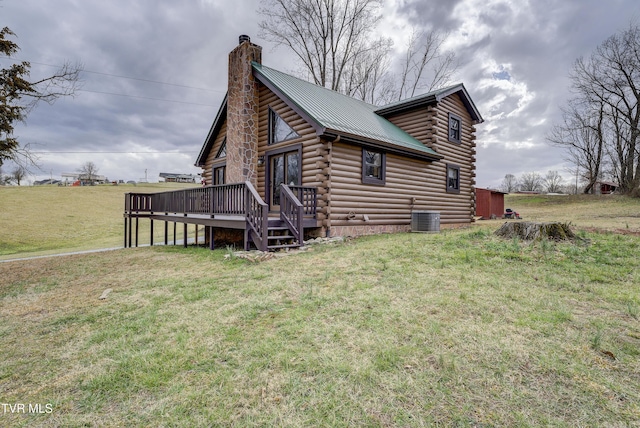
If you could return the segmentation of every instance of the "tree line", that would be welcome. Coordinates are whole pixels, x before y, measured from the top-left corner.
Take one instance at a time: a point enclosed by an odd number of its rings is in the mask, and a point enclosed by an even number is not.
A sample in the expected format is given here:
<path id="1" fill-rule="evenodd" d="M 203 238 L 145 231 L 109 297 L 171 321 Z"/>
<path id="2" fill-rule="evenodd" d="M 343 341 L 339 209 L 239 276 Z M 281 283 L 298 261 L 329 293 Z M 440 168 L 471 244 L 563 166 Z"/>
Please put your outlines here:
<path id="1" fill-rule="evenodd" d="M 547 140 L 552 144 L 566 149 L 567 159 L 573 166 L 573 174 L 577 175 L 585 182 L 584 193 L 594 193 L 596 182 L 606 179 L 617 182 L 619 192 L 640 196 L 640 26 L 631 23 L 628 28 L 613 35 L 600 44 L 588 58 L 581 57 L 576 60 L 570 73 L 572 96 L 562 111 L 562 120 L 548 133 Z"/>
<path id="2" fill-rule="evenodd" d="M 548 171 L 544 176 L 536 172 L 523 173 L 519 178 L 512 174 L 506 174 L 500 186 L 500 190 L 507 193 L 520 192 L 518 191 L 529 192 L 564 193 L 572 194 L 577 192 L 577 188 L 575 183 L 567 183 L 559 173 L 558 171 Z"/>
<path id="3" fill-rule="evenodd" d="M 27 168 L 21 165 L 17 165 L 9 174 L 4 174 L 2 170 L 2 166 L 0 166 L 0 186 L 15 184 L 15 185 L 20 186 L 24 181 L 27 178 L 28 172 Z M 88 161 L 83 164 L 77 171 L 84 181 L 92 185 L 97 181 L 99 169 L 94 162 Z"/>

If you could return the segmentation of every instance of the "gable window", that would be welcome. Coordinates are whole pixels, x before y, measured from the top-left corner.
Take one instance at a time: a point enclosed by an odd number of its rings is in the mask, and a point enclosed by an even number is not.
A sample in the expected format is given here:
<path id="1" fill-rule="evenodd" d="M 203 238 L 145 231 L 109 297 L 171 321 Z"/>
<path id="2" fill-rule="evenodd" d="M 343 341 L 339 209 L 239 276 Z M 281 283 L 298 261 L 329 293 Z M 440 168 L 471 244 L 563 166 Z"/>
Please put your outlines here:
<path id="1" fill-rule="evenodd" d="M 275 111 L 269 108 L 269 127 L 268 144 L 274 144 L 294 139 L 299 137 L 300 135 L 293 130 Z"/>
<path id="2" fill-rule="evenodd" d="M 362 153 L 362 183 L 366 184 L 385 185 L 385 178 L 386 158 L 385 153 L 367 148 L 363 148 Z"/>
<path id="3" fill-rule="evenodd" d="M 448 139 L 450 142 L 459 143 L 461 142 L 461 118 L 455 114 L 449 113 L 449 134 Z"/>
<path id="4" fill-rule="evenodd" d="M 221 158 L 226 157 L 226 136 L 224 140 L 223 140 L 222 144 L 215 157 L 216 158 Z"/>
<path id="5" fill-rule="evenodd" d="M 460 166 L 448 164 L 447 167 L 447 179 L 446 177 L 447 192 L 452 193 L 460 193 Z"/>

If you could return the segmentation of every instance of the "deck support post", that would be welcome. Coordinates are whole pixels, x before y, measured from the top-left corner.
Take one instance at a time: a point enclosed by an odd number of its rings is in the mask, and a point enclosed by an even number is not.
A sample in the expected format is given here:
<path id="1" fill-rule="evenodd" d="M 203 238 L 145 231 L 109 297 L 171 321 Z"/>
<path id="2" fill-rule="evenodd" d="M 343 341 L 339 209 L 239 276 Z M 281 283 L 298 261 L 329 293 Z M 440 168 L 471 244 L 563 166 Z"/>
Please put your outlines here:
<path id="1" fill-rule="evenodd" d="M 185 222 L 184 224 L 183 237 L 184 248 L 187 248 L 188 242 L 187 243 L 188 227 L 188 223 Z"/>
<path id="2" fill-rule="evenodd" d="M 168 221 L 165 221 L 164 226 L 164 245 L 167 246 L 168 244 Z"/>
<path id="3" fill-rule="evenodd" d="M 152 219 L 150 219 L 150 246 L 152 247 L 154 244 L 153 240 L 154 236 L 154 220 Z"/>
<path id="4" fill-rule="evenodd" d="M 214 227 L 210 226 L 209 229 L 209 246 L 210 250 L 214 250 L 215 248 L 214 240 L 215 236 L 215 232 Z"/>
<path id="5" fill-rule="evenodd" d="M 128 221 L 128 247 L 131 248 L 132 246 L 132 220 L 131 216 L 129 216 Z"/>
<path id="6" fill-rule="evenodd" d="M 198 239 L 198 226 L 199 225 L 195 224 L 195 245 L 197 246 L 199 244 Z"/>
<path id="7" fill-rule="evenodd" d="M 135 247 L 138 247 L 139 228 L 139 219 L 140 218 L 136 217 L 135 226 L 136 226 L 135 237 Z"/>
<path id="8" fill-rule="evenodd" d="M 124 221 L 124 248 L 127 248 L 127 219 L 125 216 Z"/>
<path id="9" fill-rule="evenodd" d="M 177 245 L 177 222 L 174 222 L 173 225 L 173 244 L 174 246 Z"/>

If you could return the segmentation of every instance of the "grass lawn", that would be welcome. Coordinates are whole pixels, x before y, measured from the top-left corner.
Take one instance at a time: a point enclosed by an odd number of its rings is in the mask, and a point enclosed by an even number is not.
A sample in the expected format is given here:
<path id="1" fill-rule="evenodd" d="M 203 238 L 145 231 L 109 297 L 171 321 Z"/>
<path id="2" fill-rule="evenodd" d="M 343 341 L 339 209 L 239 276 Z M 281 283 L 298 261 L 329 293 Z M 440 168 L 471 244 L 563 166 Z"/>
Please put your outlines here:
<path id="1" fill-rule="evenodd" d="M 124 236 L 123 227 L 124 195 L 129 192 L 150 193 L 195 186 L 193 184 L 167 183 L 146 184 L 142 183 L 137 185 L 68 187 L 36 186 L 0 186 L 0 260 L 28 256 L 34 256 L 92 249 L 122 247 Z M 141 244 L 149 242 L 147 222 L 142 222 L 143 226 L 141 230 Z"/>
<path id="2" fill-rule="evenodd" d="M 481 222 L 473 227 L 434 234 L 396 234 L 361 238 L 255 264 L 202 248 L 158 247 L 0 263 L 0 405 L 41 405 L 42 414 L 13 413 L 0 407 L 0 426 L 338 426 L 637 426 L 640 422 L 640 237 L 633 234 L 640 201 L 623 199 L 565 200 L 563 208 L 543 199 L 510 199 L 507 204 L 529 218 L 543 219 L 573 210 L 578 232 L 588 243 L 523 242 L 496 238 L 492 233 L 500 222 Z M 627 232 L 597 231 L 585 212 L 619 213 L 624 219 L 608 218 L 607 229 Z M 97 298 L 108 288 L 113 290 L 104 301 Z"/>

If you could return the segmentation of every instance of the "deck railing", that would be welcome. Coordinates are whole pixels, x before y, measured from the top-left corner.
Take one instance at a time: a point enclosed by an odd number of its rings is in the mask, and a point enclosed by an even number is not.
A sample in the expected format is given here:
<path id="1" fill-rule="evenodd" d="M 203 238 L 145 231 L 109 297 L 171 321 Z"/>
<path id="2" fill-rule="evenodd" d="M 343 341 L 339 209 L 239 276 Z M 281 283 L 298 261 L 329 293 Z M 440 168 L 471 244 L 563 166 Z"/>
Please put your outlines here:
<path id="1" fill-rule="evenodd" d="M 245 197 L 244 193 L 245 183 L 232 184 L 201 187 L 149 194 L 133 193 L 127 193 L 125 200 L 125 212 L 147 213 L 172 213 L 213 215 L 217 214 L 236 215 L 245 215 Z"/>
<path id="2" fill-rule="evenodd" d="M 142 215 L 166 213 L 190 215 L 237 215 L 245 217 L 247 225 L 245 232 L 245 246 L 249 245 L 249 240 L 253 241 L 258 249 L 266 251 L 268 241 L 268 223 L 269 205 L 264 202 L 250 182 L 210 186 L 155 193 L 125 193 L 125 216 L 130 218 Z M 305 217 L 311 217 L 316 218 L 316 188 L 300 186 L 288 186 L 282 185 L 280 190 L 281 206 L 281 219 L 285 222 L 300 243 L 303 238 L 303 222 Z"/>
<path id="3" fill-rule="evenodd" d="M 280 218 L 285 223 L 296 239 L 298 243 L 302 243 L 303 239 L 304 206 L 289 187 L 285 185 L 281 185 L 280 190 Z"/>
<path id="4" fill-rule="evenodd" d="M 293 186 L 288 186 L 288 187 L 302 204 L 303 206 L 303 214 L 306 216 L 311 216 L 316 219 L 317 203 L 317 187 Z"/>
<path id="5" fill-rule="evenodd" d="M 125 196 L 125 213 L 138 212 L 147 212 L 151 211 L 151 194 L 146 194 L 127 193 Z"/>
<path id="6" fill-rule="evenodd" d="M 268 244 L 268 205 L 264 202 L 250 182 L 245 182 L 245 196 L 246 218 L 247 226 L 245 230 L 245 250 L 249 250 L 249 242 L 253 241 L 257 248 L 262 251 L 266 251 Z"/>

